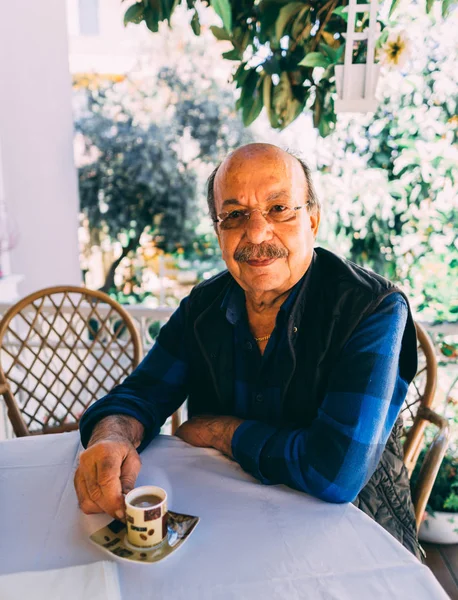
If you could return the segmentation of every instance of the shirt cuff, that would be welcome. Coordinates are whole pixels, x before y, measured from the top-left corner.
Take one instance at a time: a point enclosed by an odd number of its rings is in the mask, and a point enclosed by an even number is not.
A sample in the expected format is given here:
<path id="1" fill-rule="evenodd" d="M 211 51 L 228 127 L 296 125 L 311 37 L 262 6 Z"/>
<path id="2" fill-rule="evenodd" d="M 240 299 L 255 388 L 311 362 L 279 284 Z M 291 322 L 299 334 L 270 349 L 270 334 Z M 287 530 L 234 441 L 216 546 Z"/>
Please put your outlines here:
<path id="1" fill-rule="evenodd" d="M 246 420 L 237 428 L 233 436 L 231 445 L 233 457 L 240 465 L 244 470 L 251 474 L 265 484 L 272 484 L 270 480 L 264 477 L 260 470 L 260 459 L 263 448 L 269 439 L 277 432 L 277 428 L 271 426 L 257 421 L 250 420 Z"/>

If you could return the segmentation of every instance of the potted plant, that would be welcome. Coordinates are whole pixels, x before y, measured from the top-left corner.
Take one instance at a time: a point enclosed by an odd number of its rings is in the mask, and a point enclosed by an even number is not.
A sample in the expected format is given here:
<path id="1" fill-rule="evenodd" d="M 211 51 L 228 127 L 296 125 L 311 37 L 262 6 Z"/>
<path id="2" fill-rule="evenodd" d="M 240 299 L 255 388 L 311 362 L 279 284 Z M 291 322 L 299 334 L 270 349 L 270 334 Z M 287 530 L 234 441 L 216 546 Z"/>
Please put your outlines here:
<path id="1" fill-rule="evenodd" d="M 442 544 L 458 544 L 458 448 L 452 445 L 448 450 L 442 462 L 430 496 L 419 532 L 420 541 Z M 415 485 L 427 448 L 425 448 L 421 453 L 411 479 L 411 486 Z"/>

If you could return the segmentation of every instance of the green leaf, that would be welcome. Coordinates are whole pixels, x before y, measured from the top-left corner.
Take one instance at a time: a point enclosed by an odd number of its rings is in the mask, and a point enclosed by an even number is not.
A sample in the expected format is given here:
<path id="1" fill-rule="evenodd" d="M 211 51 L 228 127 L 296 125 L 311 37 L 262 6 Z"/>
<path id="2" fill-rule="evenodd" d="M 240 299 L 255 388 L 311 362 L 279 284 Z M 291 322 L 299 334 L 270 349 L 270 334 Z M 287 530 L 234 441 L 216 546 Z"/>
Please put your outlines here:
<path id="1" fill-rule="evenodd" d="M 442 3 L 441 13 L 443 18 L 445 18 L 449 15 L 450 9 L 451 8 L 453 4 L 453 0 L 443 0 Z"/>
<path id="2" fill-rule="evenodd" d="M 278 128 L 279 124 L 274 110 L 272 108 L 272 79 L 270 75 L 265 75 L 263 81 L 263 102 L 266 109 L 267 115 L 269 119 L 270 125 L 274 128 Z"/>
<path id="3" fill-rule="evenodd" d="M 275 113 L 281 125 L 286 120 L 291 108 L 290 104 L 293 98 L 292 97 L 291 83 L 287 72 L 282 72 L 279 83 L 275 87 L 273 91 L 272 105 Z"/>
<path id="4" fill-rule="evenodd" d="M 301 10 L 296 17 L 293 25 L 291 29 L 291 34 L 294 40 L 298 40 L 297 39 L 300 35 L 302 40 L 309 34 L 304 33 L 307 27 L 307 23 L 306 16 L 310 9 L 307 5 L 306 7 Z M 313 27 L 310 22 L 308 24 L 311 28 Z"/>
<path id="5" fill-rule="evenodd" d="M 275 23 L 275 34 L 278 41 L 283 36 L 283 32 L 287 24 L 292 18 L 293 16 L 304 8 L 304 4 L 299 2 L 292 2 L 282 7 L 279 13 L 279 15 Z"/>
<path id="6" fill-rule="evenodd" d="M 330 134 L 332 131 L 330 124 L 330 122 L 327 116 L 322 116 L 320 120 L 318 125 L 318 129 L 320 134 L 323 138 Z"/>
<path id="7" fill-rule="evenodd" d="M 343 10 L 346 7 L 340 6 L 335 9 L 332 14 L 335 14 L 340 17 L 346 22 L 348 22 L 348 12 Z"/>
<path id="8" fill-rule="evenodd" d="M 238 88 L 243 87 L 248 75 L 250 72 L 250 70 L 245 68 L 246 66 L 246 62 L 244 62 L 239 65 L 233 77 L 233 79 L 236 83 L 236 88 Z"/>
<path id="9" fill-rule="evenodd" d="M 274 32 L 275 26 L 275 22 L 278 17 L 279 11 L 279 7 L 273 2 L 263 2 L 259 5 L 260 21 L 260 25 L 259 40 L 261 44 L 269 42 L 273 45 L 277 42 Z"/>
<path id="10" fill-rule="evenodd" d="M 222 19 L 224 27 L 229 33 L 232 31 L 232 17 L 231 6 L 228 0 L 210 0 L 211 5 L 220 18 Z"/>
<path id="11" fill-rule="evenodd" d="M 193 31 L 196 36 L 199 36 L 201 32 L 201 27 L 199 17 L 197 10 L 195 10 L 193 16 L 191 20 L 191 27 Z"/>
<path id="12" fill-rule="evenodd" d="M 281 74 L 281 68 L 279 59 L 274 55 L 273 55 L 264 63 L 263 68 L 265 72 L 271 75 L 276 74 Z"/>
<path id="13" fill-rule="evenodd" d="M 237 27 L 233 29 L 231 40 L 233 45 L 239 51 L 242 56 L 249 43 L 251 38 L 251 35 L 249 30 L 244 31 L 241 27 Z"/>
<path id="14" fill-rule="evenodd" d="M 391 6 L 389 10 L 389 17 L 391 17 L 397 8 L 400 3 L 400 0 L 392 0 L 392 2 Z"/>
<path id="15" fill-rule="evenodd" d="M 159 32 L 158 31 L 159 21 L 159 16 L 156 12 L 151 9 L 147 9 L 149 10 L 145 11 L 144 18 L 146 24 L 149 30 L 155 33 Z"/>
<path id="16" fill-rule="evenodd" d="M 257 119 L 263 108 L 263 104 L 262 95 L 258 93 L 258 99 L 253 101 L 251 107 L 249 111 L 244 108 L 242 113 L 242 117 L 243 121 L 245 127 L 247 127 L 253 123 Z"/>
<path id="17" fill-rule="evenodd" d="M 291 104 L 291 111 L 290 119 L 288 123 L 288 124 L 294 121 L 302 112 L 304 108 L 304 103 L 297 100 L 298 99 L 293 99 L 293 101 Z"/>
<path id="18" fill-rule="evenodd" d="M 170 28 L 171 24 L 171 17 L 175 9 L 178 4 L 179 0 L 163 0 L 164 6 L 163 12 L 165 16 L 161 18 L 167 18 L 168 23 Z"/>
<path id="19" fill-rule="evenodd" d="M 133 23 L 138 24 L 143 20 L 144 12 L 144 6 L 142 2 L 137 2 L 128 8 L 124 16 L 124 26 L 127 26 L 128 23 Z"/>
<path id="20" fill-rule="evenodd" d="M 262 77 L 257 85 L 253 96 L 245 101 L 243 105 L 242 117 L 245 127 L 247 127 L 258 117 L 262 110 L 263 106 L 263 94 Z"/>
<path id="21" fill-rule="evenodd" d="M 232 49 L 234 50 L 231 50 L 222 54 L 223 58 L 225 58 L 227 60 L 241 60 L 242 57 L 237 49 Z"/>
<path id="22" fill-rule="evenodd" d="M 242 101 L 243 105 L 244 100 L 251 98 L 254 94 L 260 78 L 260 74 L 254 69 L 249 69 L 246 77 L 243 84 L 241 93 Z"/>
<path id="23" fill-rule="evenodd" d="M 426 11 L 428 14 L 430 13 L 435 0 L 426 0 Z"/>
<path id="24" fill-rule="evenodd" d="M 230 41 L 231 39 L 231 35 L 227 32 L 225 28 L 223 28 L 215 26 L 211 26 L 210 29 L 217 40 L 224 41 Z"/>
<path id="25" fill-rule="evenodd" d="M 344 45 L 342 45 L 338 48 L 336 49 L 326 44 L 322 43 L 319 46 L 324 52 L 329 60 L 334 64 L 338 63 L 339 60 L 342 55 L 344 49 Z"/>
<path id="26" fill-rule="evenodd" d="M 322 67 L 326 68 L 331 64 L 330 60 L 319 52 L 313 52 L 306 55 L 298 64 L 298 66 L 315 67 Z"/>

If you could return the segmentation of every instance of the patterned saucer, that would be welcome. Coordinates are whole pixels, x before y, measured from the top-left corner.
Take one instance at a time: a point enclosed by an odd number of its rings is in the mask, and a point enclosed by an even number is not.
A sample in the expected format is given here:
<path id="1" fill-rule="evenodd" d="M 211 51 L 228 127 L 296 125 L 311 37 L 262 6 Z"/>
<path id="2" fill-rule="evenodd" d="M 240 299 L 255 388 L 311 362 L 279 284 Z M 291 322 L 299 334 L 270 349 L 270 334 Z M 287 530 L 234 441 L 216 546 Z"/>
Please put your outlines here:
<path id="1" fill-rule="evenodd" d="M 166 538 L 159 544 L 151 548 L 139 548 L 134 546 L 127 541 L 127 531 L 126 526 L 122 521 L 114 520 L 110 523 L 90 536 L 91 541 L 105 551 L 119 559 L 143 563 L 152 563 L 157 562 L 165 558 L 180 547 L 190 535 L 199 521 L 198 517 L 168 511 L 168 528 Z"/>

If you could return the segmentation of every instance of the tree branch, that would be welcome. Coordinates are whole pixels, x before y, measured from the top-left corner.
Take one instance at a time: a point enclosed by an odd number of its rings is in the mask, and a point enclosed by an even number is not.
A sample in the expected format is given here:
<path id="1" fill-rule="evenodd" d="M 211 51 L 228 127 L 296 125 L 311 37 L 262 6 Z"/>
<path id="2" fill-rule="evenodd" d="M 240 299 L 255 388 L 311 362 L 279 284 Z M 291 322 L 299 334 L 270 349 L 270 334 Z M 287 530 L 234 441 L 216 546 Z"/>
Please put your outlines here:
<path id="1" fill-rule="evenodd" d="M 119 265 L 123 259 L 127 256 L 129 252 L 137 247 L 139 243 L 140 235 L 138 235 L 130 239 L 127 246 L 123 247 L 121 255 L 112 263 L 107 273 L 103 286 L 98 290 L 103 292 L 108 293 L 111 288 L 114 287 L 114 279 L 116 270 Z"/>

